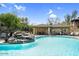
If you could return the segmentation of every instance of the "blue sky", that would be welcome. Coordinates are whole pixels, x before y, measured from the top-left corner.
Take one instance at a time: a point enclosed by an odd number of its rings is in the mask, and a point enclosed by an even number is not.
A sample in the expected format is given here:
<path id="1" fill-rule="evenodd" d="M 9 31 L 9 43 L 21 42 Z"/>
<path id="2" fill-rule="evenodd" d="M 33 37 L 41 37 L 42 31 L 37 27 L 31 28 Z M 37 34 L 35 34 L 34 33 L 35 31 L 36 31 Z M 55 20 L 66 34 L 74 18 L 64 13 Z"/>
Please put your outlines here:
<path id="1" fill-rule="evenodd" d="M 58 17 L 60 20 L 58 21 L 63 21 L 64 20 L 64 16 L 67 14 L 71 14 L 73 10 L 77 10 L 79 13 L 79 4 L 75 3 L 77 4 L 71 3 L 72 4 L 64 3 L 8 3 L 4 4 L 6 3 L 1 3 L 0 5 L 3 7 L 0 7 L 0 13 L 8 13 L 6 12 L 16 13 L 18 16 L 23 17 L 28 17 L 30 23 L 32 24 L 36 24 L 47 23 L 48 21 L 48 19 L 49 17 L 54 18 Z"/>

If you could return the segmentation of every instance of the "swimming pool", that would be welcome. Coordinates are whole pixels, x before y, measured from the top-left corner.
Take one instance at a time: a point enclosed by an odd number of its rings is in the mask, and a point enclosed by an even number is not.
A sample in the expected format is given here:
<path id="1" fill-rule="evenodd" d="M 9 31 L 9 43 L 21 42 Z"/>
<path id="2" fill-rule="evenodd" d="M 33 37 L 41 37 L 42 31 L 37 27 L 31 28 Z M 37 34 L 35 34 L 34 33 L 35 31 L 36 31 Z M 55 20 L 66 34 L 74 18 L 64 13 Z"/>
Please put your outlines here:
<path id="1" fill-rule="evenodd" d="M 44 36 L 42 37 L 43 36 L 40 37 L 35 39 L 36 41 L 31 43 L 21 44 L 12 44 L 14 45 L 6 44 L 1 44 L 0 47 L 0 55 L 3 56 L 78 56 L 79 54 L 79 40 L 70 36 Z"/>

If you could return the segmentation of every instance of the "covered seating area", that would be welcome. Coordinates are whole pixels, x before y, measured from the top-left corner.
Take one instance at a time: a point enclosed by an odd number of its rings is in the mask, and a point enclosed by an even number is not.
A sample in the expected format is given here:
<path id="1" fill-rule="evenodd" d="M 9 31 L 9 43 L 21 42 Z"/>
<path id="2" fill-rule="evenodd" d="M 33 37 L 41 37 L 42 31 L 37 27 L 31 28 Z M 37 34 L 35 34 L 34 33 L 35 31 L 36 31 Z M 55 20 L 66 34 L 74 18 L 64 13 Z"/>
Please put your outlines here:
<path id="1" fill-rule="evenodd" d="M 33 34 L 42 35 L 56 35 L 69 34 L 70 32 L 70 26 L 66 25 L 65 26 L 61 25 L 48 25 L 43 24 L 39 25 L 33 26 Z"/>

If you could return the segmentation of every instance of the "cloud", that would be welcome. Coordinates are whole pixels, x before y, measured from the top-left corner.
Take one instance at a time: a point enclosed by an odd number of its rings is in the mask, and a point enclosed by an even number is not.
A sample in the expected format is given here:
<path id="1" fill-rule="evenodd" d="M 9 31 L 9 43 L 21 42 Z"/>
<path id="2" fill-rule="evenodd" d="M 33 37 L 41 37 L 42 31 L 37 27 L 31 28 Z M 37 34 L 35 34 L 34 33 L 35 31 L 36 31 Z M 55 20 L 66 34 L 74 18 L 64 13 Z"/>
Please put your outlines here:
<path id="1" fill-rule="evenodd" d="M 60 8 L 62 7 L 57 7 L 58 10 L 62 9 Z"/>
<path id="2" fill-rule="evenodd" d="M 48 15 L 49 13 L 49 18 L 57 18 L 57 15 L 54 14 L 52 10 L 53 9 L 49 9 Z"/>
<path id="3" fill-rule="evenodd" d="M 24 11 L 26 8 L 26 7 L 19 5 L 15 5 L 13 6 L 17 9 L 16 10 L 20 11 Z"/>
<path id="4" fill-rule="evenodd" d="M 1 7 L 8 7 L 6 5 L 2 3 L 3 4 L 0 4 Z"/>
<path id="5" fill-rule="evenodd" d="M 53 13 L 52 9 L 49 9 L 48 15 L 49 14 Z"/>
<path id="6" fill-rule="evenodd" d="M 52 14 L 49 15 L 49 18 L 57 18 L 57 15 L 56 15 L 52 13 Z"/>

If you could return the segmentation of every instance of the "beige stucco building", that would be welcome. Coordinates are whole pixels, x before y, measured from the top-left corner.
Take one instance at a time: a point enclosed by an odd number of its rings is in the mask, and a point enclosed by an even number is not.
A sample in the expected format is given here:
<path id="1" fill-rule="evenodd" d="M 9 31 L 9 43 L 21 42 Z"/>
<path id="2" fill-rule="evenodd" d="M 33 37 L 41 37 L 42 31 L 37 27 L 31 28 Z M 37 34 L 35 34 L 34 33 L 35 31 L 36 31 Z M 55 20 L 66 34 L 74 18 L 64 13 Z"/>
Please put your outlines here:
<path id="1" fill-rule="evenodd" d="M 71 28 L 71 32 L 75 32 L 73 33 L 78 32 L 79 32 L 79 18 L 75 19 L 74 18 L 71 22 L 72 24 Z"/>
<path id="2" fill-rule="evenodd" d="M 69 34 L 70 32 L 70 26 L 66 25 L 49 25 L 41 24 L 39 25 L 33 26 L 33 34 L 37 34 L 41 35 L 45 34 L 49 35 L 47 34 Z"/>
<path id="3" fill-rule="evenodd" d="M 71 22 L 68 26 L 67 24 L 62 25 L 58 24 L 60 25 L 50 25 L 42 24 L 33 26 L 33 34 L 43 34 L 41 35 L 45 34 L 49 35 L 47 34 L 68 34 L 75 33 L 79 34 L 79 17 L 76 19 L 71 20 Z"/>

